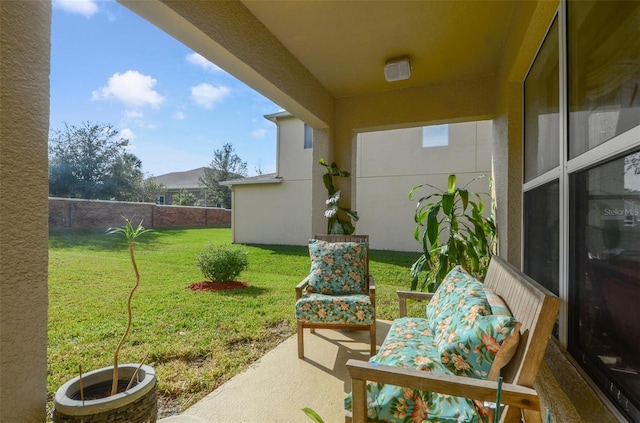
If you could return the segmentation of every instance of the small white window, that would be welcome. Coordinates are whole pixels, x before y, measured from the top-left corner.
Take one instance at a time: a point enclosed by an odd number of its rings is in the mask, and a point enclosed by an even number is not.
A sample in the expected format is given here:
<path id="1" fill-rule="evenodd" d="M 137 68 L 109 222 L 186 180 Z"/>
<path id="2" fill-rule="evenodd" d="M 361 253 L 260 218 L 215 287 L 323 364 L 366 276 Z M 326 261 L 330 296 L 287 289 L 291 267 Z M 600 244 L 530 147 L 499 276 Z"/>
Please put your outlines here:
<path id="1" fill-rule="evenodd" d="M 313 132 L 312 127 L 306 124 L 304 124 L 304 149 L 311 149 L 313 145 Z"/>
<path id="2" fill-rule="evenodd" d="M 422 128 L 422 145 L 424 148 L 433 147 L 439 147 L 448 146 L 449 142 L 449 125 L 447 124 L 440 125 L 426 126 Z"/>

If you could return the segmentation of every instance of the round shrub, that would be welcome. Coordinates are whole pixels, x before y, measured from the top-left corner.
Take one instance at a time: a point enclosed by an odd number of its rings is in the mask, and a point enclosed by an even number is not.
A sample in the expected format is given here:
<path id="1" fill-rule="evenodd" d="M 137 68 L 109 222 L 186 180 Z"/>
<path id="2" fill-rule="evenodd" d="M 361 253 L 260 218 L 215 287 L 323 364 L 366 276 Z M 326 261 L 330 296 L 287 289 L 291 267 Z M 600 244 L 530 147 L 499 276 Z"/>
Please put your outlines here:
<path id="1" fill-rule="evenodd" d="M 240 246 L 222 245 L 214 245 L 209 242 L 197 256 L 197 266 L 205 277 L 209 280 L 215 282 L 227 282 L 234 281 L 237 276 L 248 267 L 248 253 L 246 249 Z"/>

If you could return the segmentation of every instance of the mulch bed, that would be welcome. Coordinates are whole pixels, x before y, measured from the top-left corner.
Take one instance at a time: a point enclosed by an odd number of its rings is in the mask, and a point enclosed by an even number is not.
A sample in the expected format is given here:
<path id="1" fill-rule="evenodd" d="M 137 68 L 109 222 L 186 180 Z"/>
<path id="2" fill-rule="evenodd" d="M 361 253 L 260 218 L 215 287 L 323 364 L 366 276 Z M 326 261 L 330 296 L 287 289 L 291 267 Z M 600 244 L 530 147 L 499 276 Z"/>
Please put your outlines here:
<path id="1" fill-rule="evenodd" d="M 249 287 L 249 283 L 239 281 L 223 282 L 219 282 L 203 281 L 201 282 L 193 283 L 188 286 L 188 288 L 194 291 L 210 291 L 229 290 Z"/>

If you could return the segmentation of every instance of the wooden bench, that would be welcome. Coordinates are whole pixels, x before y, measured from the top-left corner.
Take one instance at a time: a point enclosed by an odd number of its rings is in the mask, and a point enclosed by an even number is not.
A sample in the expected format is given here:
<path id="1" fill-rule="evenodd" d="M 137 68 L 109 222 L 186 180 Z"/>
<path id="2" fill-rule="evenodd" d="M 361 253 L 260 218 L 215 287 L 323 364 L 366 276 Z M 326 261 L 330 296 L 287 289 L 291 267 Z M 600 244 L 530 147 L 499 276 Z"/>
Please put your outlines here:
<path id="1" fill-rule="evenodd" d="M 533 385 L 555 322 L 560 304 L 559 298 L 508 263 L 504 259 L 494 256 L 491 261 L 484 284 L 496 292 L 505 302 L 513 315 L 522 325 L 520 331 L 520 340 L 514 356 L 501 372 L 503 379 L 501 402 L 505 406 L 501 414 L 501 422 L 520 422 L 523 415 L 526 422 L 541 422 L 541 413 L 539 400 Z M 368 422 L 366 388 L 367 381 L 371 381 L 491 402 L 496 400 L 497 382 L 461 376 L 454 376 L 381 365 L 374 365 L 368 362 L 351 359 L 346 364 L 352 380 L 352 413 L 347 413 L 346 421 L 360 423 Z M 406 314 L 406 299 L 429 299 L 433 294 L 402 290 L 399 294 L 401 316 Z"/>

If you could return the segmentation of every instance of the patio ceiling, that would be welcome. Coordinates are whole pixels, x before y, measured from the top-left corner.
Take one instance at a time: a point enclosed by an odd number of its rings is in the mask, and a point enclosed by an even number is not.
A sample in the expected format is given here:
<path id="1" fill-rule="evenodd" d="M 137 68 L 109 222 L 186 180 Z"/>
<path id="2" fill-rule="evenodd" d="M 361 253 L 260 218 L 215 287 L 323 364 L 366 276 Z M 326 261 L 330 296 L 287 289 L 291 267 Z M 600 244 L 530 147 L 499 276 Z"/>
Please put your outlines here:
<path id="1" fill-rule="evenodd" d="M 237 0 L 233 1 L 117 0 L 307 123 L 317 128 L 331 127 L 345 108 L 357 113 L 379 109 L 382 116 L 370 115 L 353 124 L 362 129 L 376 122 L 388 126 L 409 122 L 486 118 L 495 114 L 498 80 L 508 78 L 514 61 L 513 49 L 530 30 L 529 23 L 540 9 L 555 10 L 555 2 L 502 0 L 428 1 L 332 1 L 298 0 L 293 1 Z M 385 82 L 383 69 L 387 59 L 409 55 L 412 64 L 411 77 L 405 81 Z"/>
<path id="2" fill-rule="evenodd" d="M 367 95 L 384 91 L 462 80 L 472 80 L 497 74 L 516 2 L 512 1 L 339 1 L 266 1 L 242 0 L 245 6 L 315 77 L 336 98 Z M 386 60 L 399 56 L 410 56 L 412 66 L 410 79 L 391 83 L 385 81 L 383 71 Z"/>

